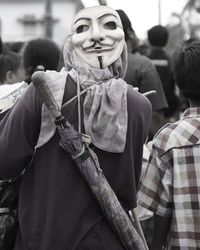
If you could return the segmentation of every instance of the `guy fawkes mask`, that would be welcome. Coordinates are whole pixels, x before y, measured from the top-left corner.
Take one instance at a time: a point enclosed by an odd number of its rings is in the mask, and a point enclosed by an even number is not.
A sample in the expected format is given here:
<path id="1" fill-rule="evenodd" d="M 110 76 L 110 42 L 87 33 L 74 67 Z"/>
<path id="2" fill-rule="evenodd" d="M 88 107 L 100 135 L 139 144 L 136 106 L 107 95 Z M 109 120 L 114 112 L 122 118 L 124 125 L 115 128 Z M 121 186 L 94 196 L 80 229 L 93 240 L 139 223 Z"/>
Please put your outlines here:
<path id="1" fill-rule="evenodd" d="M 123 50 L 124 44 L 124 34 L 120 18 L 117 12 L 111 8 L 106 6 L 94 6 L 96 7 L 91 7 L 81 10 L 74 18 L 72 30 L 73 30 L 72 39 L 72 43 L 75 51 L 77 55 L 89 65 L 94 68 L 104 68 L 110 65 L 119 58 Z"/>

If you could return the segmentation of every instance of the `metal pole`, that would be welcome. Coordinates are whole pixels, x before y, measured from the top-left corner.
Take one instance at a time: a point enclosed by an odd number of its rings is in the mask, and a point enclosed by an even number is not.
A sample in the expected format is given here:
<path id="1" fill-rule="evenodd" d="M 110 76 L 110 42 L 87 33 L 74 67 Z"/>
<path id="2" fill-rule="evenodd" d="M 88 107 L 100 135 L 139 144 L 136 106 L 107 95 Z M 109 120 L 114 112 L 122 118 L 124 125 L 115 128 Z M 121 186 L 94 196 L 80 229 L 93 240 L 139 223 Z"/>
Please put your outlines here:
<path id="1" fill-rule="evenodd" d="M 46 0 L 45 11 L 45 37 L 50 38 L 52 38 L 52 23 L 53 25 L 52 18 L 52 1 L 50 0 Z"/>
<path id="2" fill-rule="evenodd" d="M 158 0 L 158 22 L 160 26 L 161 24 L 161 0 Z"/>

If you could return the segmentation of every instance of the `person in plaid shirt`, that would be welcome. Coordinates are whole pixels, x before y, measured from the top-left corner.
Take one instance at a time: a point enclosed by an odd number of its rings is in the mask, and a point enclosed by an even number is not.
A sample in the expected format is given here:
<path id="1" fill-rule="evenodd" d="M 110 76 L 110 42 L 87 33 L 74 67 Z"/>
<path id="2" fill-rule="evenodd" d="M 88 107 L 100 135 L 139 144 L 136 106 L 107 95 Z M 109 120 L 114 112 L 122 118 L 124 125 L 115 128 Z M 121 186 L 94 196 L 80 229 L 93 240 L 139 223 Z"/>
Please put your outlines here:
<path id="1" fill-rule="evenodd" d="M 184 112 L 181 119 L 174 123 L 165 126 L 157 133 L 152 142 L 152 148 L 148 163 L 147 173 L 146 174 L 138 195 L 138 203 L 142 206 L 154 212 L 154 229 L 151 249 L 155 250 L 162 249 L 164 245 L 169 249 L 200 249 L 200 42 L 196 41 L 189 44 L 184 44 L 179 48 L 177 48 L 172 57 L 172 68 L 176 82 L 182 93 L 187 99 L 189 103 L 189 107 Z"/>

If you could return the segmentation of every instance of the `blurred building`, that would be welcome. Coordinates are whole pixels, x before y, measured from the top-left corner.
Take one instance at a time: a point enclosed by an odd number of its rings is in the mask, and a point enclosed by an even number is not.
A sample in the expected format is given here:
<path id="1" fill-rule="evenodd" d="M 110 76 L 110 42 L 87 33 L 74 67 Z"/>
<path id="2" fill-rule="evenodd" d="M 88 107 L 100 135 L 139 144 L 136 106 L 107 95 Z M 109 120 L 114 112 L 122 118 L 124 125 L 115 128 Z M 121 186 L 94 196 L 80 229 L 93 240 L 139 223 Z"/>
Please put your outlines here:
<path id="1" fill-rule="evenodd" d="M 34 38 L 41 37 L 50 37 L 61 46 L 63 45 L 64 41 L 71 30 L 71 24 L 73 17 L 77 10 L 81 8 L 81 1 L 77 0 L 0 0 L 0 35 L 4 42 L 10 42 L 27 41 Z"/>

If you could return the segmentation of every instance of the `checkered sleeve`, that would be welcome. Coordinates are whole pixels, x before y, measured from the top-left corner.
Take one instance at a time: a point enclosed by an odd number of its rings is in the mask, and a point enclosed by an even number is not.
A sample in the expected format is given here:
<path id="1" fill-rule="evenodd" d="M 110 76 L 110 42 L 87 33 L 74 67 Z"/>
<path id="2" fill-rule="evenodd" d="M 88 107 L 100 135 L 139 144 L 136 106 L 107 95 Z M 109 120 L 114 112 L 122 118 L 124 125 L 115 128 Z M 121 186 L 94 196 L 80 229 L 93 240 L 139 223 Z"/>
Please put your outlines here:
<path id="1" fill-rule="evenodd" d="M 173 197 L 172 192 L 173 191 L 172 186 L 172 168 L 169 160 L 164 161 L 159 157 L 158 153 L 158 149 L 154 146 L 153 146 L 149 160 L 147 168 L 147 172 L 142 182 L 140 190 L 138 194 L 138 204 L 148 209 L 161 216 L 171 216 L 172 212 L 172 201 Z"/>

